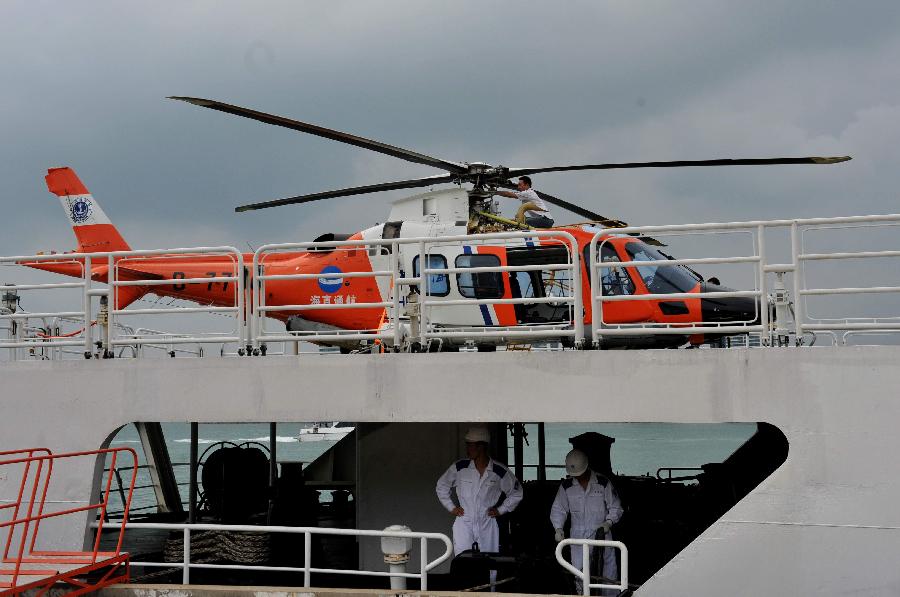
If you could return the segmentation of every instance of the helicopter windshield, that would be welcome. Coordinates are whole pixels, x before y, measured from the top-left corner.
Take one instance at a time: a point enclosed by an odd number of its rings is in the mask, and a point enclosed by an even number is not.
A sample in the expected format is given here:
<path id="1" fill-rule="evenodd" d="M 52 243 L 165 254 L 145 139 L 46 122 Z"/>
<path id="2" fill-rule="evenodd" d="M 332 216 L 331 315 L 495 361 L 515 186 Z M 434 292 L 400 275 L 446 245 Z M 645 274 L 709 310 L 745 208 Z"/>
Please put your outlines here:
<path id="1" fill-rule="evenodd" d="M 691 291 L 697 284 L 698 280 L 683 267 L 678 265 L 674 266 L 638 265 L 637 268 L 650 293 L 657 294 L 682 293 Z M 625 244 L 626 251 L 634 262 L 649 261 L 659 261 L 669 259 L 657 250 L 642 242 L 636 241 Z"/>
<path id="2" fill-rule="evenodd" d="M 626 270 L 616 265 L 608 266 L 604 265 L 600 270 L 601 277 L 600 282 L 602 295 L 606 296 L 615 295 L 629 295 L 634 293 L 634 284 Z M 602 263 L 622 263 L 613 245 L 605 241 L 597 246 Z M 591 260 L 590 253 L 590 245 L 586 245 L 584 249 L 585 264 L 590 264 Z M 592 269 L 586 265 L 588 278 L 590 280 Z"/>

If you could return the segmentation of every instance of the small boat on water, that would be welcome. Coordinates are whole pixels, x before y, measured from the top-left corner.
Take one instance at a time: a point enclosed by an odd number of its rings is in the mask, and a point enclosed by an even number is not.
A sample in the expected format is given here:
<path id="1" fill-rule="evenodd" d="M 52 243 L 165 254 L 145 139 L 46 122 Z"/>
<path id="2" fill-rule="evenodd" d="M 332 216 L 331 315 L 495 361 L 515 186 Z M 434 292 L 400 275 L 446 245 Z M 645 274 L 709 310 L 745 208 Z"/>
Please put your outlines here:
<path id="1" fill-rule="evenodd" d="M 316 422 L 310 427 L 305 427 L 301 429 L 297 438 L 299 442 L 326 441 L 338 441 L 354 430 L 354 426 L 350 424 L 341 422 Z"/>

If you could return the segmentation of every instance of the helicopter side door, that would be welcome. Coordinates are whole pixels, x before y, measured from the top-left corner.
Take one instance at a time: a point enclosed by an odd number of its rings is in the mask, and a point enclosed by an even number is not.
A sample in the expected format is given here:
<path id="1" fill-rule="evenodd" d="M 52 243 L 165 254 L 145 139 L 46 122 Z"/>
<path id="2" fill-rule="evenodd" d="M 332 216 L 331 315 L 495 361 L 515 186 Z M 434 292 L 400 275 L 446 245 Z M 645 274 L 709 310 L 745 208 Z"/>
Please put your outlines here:
<path id="1" fill-rule="evenodd" d="M 572 289 L 571 271 L 562 269 L 509 272 L 509 281 L 512 298 L 543 298 L 557 296 L 570 296 Z M 571 320 L 570 304 L 562 300 L 558 302 L 541 302 L 518 304 L 514 305 L 516 320 L 518 324 L 536 324 L 565 322 Z M 567 248 L 563 246 L 539 246 L 514 247 L 507 250 L 507 261 L 510 266 L 541 265 L 551 265 L 566 264 L 570 261 Z"/>
<path id="2" fill-rule="evenodd" d="M 515 317 L 512 305 L 483 304 L 478 301 L 510 297 L 505 275 L 501 272 L 456 272 L 445 274 L 428 274 L 427 297 L 432 306 L 428 310 L 428 322 L 437 327 L 474 327 L 515 325 Z M 455 243 L 430 247 L 427 257 L 429 269 L 494 267 L 506 265 L 504 247 L 459 245 Z M 421 272 L 417 247 L 409 246 L 403 260 L 414 278 Z M 439 305 L 446 301 L 467 301 L 461 304 Z"/>

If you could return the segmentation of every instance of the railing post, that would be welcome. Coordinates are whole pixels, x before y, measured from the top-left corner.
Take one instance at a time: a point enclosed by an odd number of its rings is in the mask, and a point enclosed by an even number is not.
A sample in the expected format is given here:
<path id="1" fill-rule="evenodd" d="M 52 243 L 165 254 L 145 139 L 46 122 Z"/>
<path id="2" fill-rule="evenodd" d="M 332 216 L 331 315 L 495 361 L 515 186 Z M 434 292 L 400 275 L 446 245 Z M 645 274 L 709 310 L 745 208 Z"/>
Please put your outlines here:
<path id="1" fill-rule="evenodd" d="M 427 553 L 427 538 L 423 536 L 420 539 L 420 591 L 423 592 L 427 590 L 427 566 L 428 562 Z"/>
<path id="2" fill-rule="evenodd" d="M 85 356 L 88 357 L 92 351 L 92 331 L 90 317 L 91 319 L 91 258 L 89 255 L 84 257 L 84 282 L 83 295 L 84 317 L 84 346 Z"/>
<path id="3" fill-rule="evenodd" d="M 233 264 L 235 273 L 236 281 L 235 287 L 237 290 L 236 295 L 237 319 L 239 343 L 246 345 L 249 342 L 251 334 L 249 326 L 248 307 L 247 297 L 245 295 L 243 254 L 238 250 L 236 260 Z"/>
<path id="4" fill-rule="evenodd" d="M 623 543 L 620 548 L 620 586 L 622 591 L 628 590 L 628 551 L 627 546 Z"/>
<path id="5" fill-rule="evenodd" d="M 183 566 L 182 583 L 186 585 L 190 583 L 190 548 L 191 544 L 190 531 L 190 526 L 185 526 L 183 533 Z"/>
<path id="6" fill-rule="evenodd" d="M 802 339 L 803 333 L 803 321 L 805 318 L 805 306 L 804 297 L 800 294 L 803 284 L 803 264 L 800 257 L 802 249 L 797 221 L 793 221 L 791 225 L 791 240 L 792 262 L 794 266 L 793 277 L 794 322 L 795 332 L 795 342 L 799 343 Z"/>
<path id="7" fill-rule="evenodd" d="M 598 252 L 597 247 L 597 243 L 599 236 L 598 232 L 591 240 L 589 247 L 589 253 L 587 266 L 589 274 L 590 286 L 591 326 L 591 338 L 592 346 L 597 348 L 599 344 L 598 328 L 602 320 L 602 304 L 597 297 L 600 295 L 600 270 L 597 259 Z"/>
<path id="8" fill-rule="evenodd" d="M 422 350 L 425 350 L 427 339 L 427 323 L 428 303 L 427 298 L 428 294 L 429 282 L 428 278 L 424 272 L 428 267 L 425 241 L 419 242 L 419 276 L 420 280 L 419 287 L 419 340 Z"/>
<path id="9" fill-rule="evenodd" d="M 575 296 L 573 307 L 575 342 L 576 347 L 582 348 L 585 339 L 584 326 L 584 322 L 585 312 L 583 304 L 583 297 L 580 272 L 580 265 L 581 257 L 577 240 L 571 235 L 567 233 L 569 238 L 572 256 L 572 291 Z"/>
<path id="10" fill-rule="evenodd" d="M 390 286 L 392 293 L 392 301 L 393 305 L 392 309 L 391 322 L 393 326 L 394 337 L 393 342 L 395 350 L 399 348 L 402 342 L 401 331 L 399 322 L 400 310 L 400 296 L 401 290 L 397 283 L 400 276 L 400 264 L 399 243 L 395 241 L 390 244 L 391 254 L 391 273 Z M 379 252 L 383 246 L 379 244 Z"/>
<path id="11" fill-rule="evenodd" d="M 304 587 L 308 589 L 311 585 L 311 574 L 310 570 L 311 564 L 311 533 L 307 530 L 304 534 Z"/>
<path id="12" fill-rule="evenodd" d="M 260 307 L 265 307 L 265 281 L 263 273 L 265 267 L 261 265 L 260 253 L 263 249 L 261 246 L 254 254 L 252 266 L 252 270 L 249 277 L 249 281 L 251 285 L 250 296 L 250 300 L 254 306 L 252 315 L 250 319 L 252 323 L 247 344 L 257 346 L 259 338 L 262 334 L 263 323 L 261 319 L 263 315 L 260 311 Z"/>
<path id="13" fill-rule="evenodd" d="M 112 340 L 114 336 L 113 331 L 117 317 L 115 311 L 118 309 L 117 298 L 116 274 L 114 257 L 111 252 L 107 257 L 107 325 L 105 331 L 104 344 L 106 350 L 113 351 Z"/>
<path id="14" fill-rule="evenodd" d="M 585 544 L 581 544 L 582 563 L 582 567 L 581 571 L 582 575 L 582 596 L 590 596 L 590 560 L 592 546 Z"/>
<path id="15" fill-rule="evenodd" d="M 767 274 L 766 269 L 765 232 L 765 227 L 761 224 L 757 227 L 758 247 L 758 257 L 759 259 L 757 271 L 758 271 L 760 296 L 759 300 L 760 318 L 760 323 L 762 328 L 761 341 L 761 346 L 766 346 L 771 345 L 771 337 L 769 327 L 768 297 L 766 279 Z M 748 337 L 748 346 L 749 344 L 749 335 Z"/>

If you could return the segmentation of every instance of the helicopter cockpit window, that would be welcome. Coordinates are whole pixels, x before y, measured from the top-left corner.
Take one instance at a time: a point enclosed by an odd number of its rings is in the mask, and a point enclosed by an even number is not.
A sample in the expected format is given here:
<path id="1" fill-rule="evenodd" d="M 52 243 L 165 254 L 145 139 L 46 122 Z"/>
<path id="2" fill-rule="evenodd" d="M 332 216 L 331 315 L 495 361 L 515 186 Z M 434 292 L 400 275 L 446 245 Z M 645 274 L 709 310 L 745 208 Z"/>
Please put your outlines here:
<path id="1" fill-rule="evenodd" d="M 428 296 L 447 296 L 449 293 L 449 278 L 447 274 L 430 274 L 428 277 Z M 447 262 L 445 256 L 438 254 L 431 254 L 427 256 L 429 269 L 447 269 Z M 413 277 L 419 277 L 419 257 L 417 254 L 413 260 Z"/>
<path id="2" fill-rule="evenodd" d="M 457 273 L 457 284 L 461 295 L 466 298 L 487 299 L 500 298 L 503 294 L 502 272 L 482 272 L 480 273 Z M 500 266 L 500 259 L 496 255 L 484 254 L 464 254 L 457 257 L 454 264 L 458 268 L 493 267 Z"/>
<path id="3" fill-rule="evenodd" d="M 617 266 L 600 267 L 601 292 L 604 296 L 619 295 L 630 295 L 634 293 L 634 284 L 625 268 Z M 617 262 L 622 262 L 614 246 L 608 242 L 604 242 L 597 245 L 602 263 Z M 584 247 L 584 255 L 585 265 L 589 281 L 591 276 L 590 244 Z"/>
<path id="4" fill-rule="evenodd" d="M 624 295 L 630 295 L 634 293 L 634 285 L 625 269 L 617 266 L 612 266 L 608 267 L 601 267 L 601 287 L 603 296 Z M 620 262 L 620 259 L 613 246 L 607 243 L 604 243 L 600 246 L 602 263 Z"/>
<path id="5" fill-rule="evenodd" d="M 638 265 L 637 268 L 649 291 L 655 294 L 682 293 L 691 291 L 699 281 L 680 265 L 668 266 Z M 625 249 L 634 262 L 649 261 L 662 261 L 668 258 L 644 242 L 627 242 Z"/>

